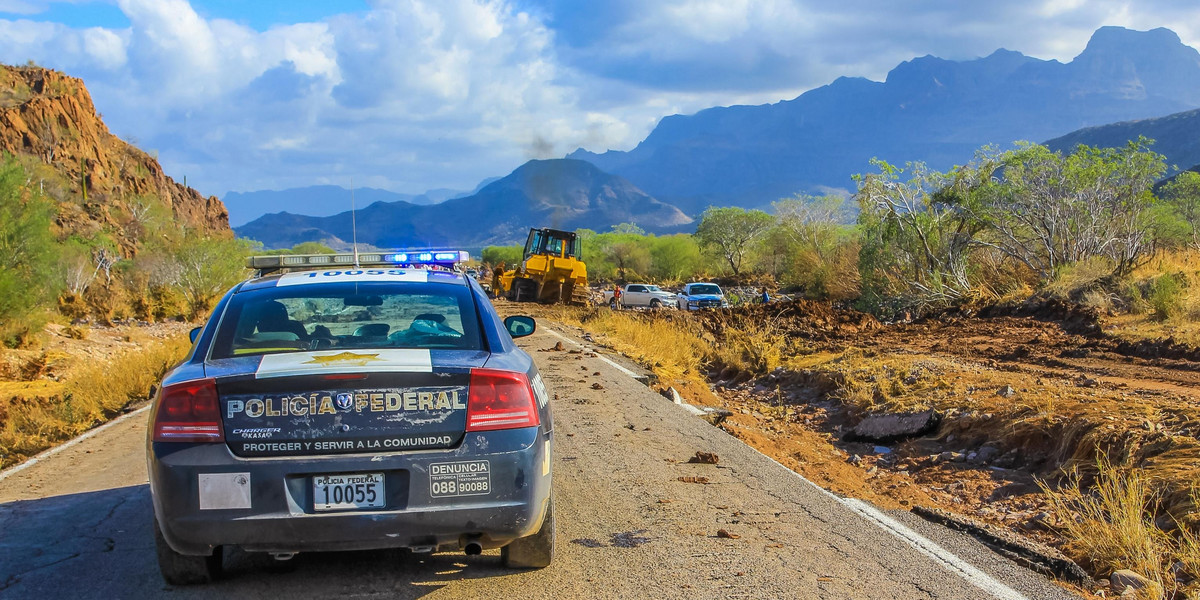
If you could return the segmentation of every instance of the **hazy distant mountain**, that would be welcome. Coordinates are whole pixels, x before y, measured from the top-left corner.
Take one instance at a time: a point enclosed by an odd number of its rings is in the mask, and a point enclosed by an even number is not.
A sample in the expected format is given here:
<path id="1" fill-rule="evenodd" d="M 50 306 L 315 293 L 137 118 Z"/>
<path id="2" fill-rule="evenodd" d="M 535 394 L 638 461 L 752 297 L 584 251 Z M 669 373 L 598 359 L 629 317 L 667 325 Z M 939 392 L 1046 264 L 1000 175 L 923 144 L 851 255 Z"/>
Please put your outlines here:
<path id="1" fill-rule="evenodd" d="M 357 241 L 379 247 L 392 248 L 444 245 L 474 248 L 494 244 L 510 244 L 524 241 L 530 227 L 552 227 L 570 230 L 585 227 L 603 231 L 618 223 L 632 222 L 650 231 L 674 230 L 692 221 L 674 206 L 659 202 L 620 177 L 605 173 L 585 161 L 558 159 L 530 161 L 507 176 L 486 185 L 478 193 L 429 206 L 422 206 L 407 202 L 377 202 L 357 211 Z M 352 239 L 351 216 L 348 211 L 325 217 L 306 216 L 285 212 L 265 215 L 235 229 L 238 236 L 262 241 L 268 248 L 288 247 L 304 241 L 321 241 L 337 247 Z"/>
<path id="2" fill-rule="evenodd" d="M 852 174 L 870 171 L 869 160 L 874 156 L 896 163 L 920 159 L 941 170 L 968 161 L 976 149 L 985 144 L 1008 145 L 1017 140 L 1046 140 L 1085 127 L 1164 115 L 1200 107 L 1200 54 L 1167 28 L 1141 32 L 1106 26 L 1094 33 L 1085 50 L 1068 64 L 1033 58 L 1002 49 L 984 58 L 958 62 L 927 56 L 903 63 L 891 71 L 884 82 L 844 77 L 791 100 L 769 105 L 710 108 L 690 116 L 667 116 L 635 150 L 597 154 L 580 149 L 568 157 L 591 161 L 602 169 L 625 177 L 644 191 L 693 215 L 710 205 L 763 206 L 799 191 L 819 192 L 831 189 L 852 189 Z"/>
<path id="3" fill-rule="evenodd" d="M 1120 147 L 1141 136 L 1155 140 L 1152 150 L 1164 155 L 1168 165 L 1184 168 L 1200 165 L 1200 110 L 1192 110 L 1157 118 L 1128 121 L 1081 129 L 1060 137 L 1044 142 L 1050 149 L 1068 152 L 1080 144 L 1098 147 Z"/>
<path id="4" fill-rule="evenodd" d="M 318 185 L 284 190 L 265 190 L 246 192 L 228 192 L 222 199 L 230 213 L 230 223 L 235 227 L 249 222 L 267 213 L 277 212 L 283 209 L 300 214 L 315 216 L 330 216 L 350 209 L 351 195 L 349 189 L 333 185 Z M 433 205 L 452 198 L 470 195 L 473 191 L 445 189 L 434 189 L 418 195 L 405 194 L 372 188 L 354 188 L 354 204 L 361 208 L 376 202 L 393 202 L 402 201 L 418 205 Z M 478 186 L 475 191 L 498 178 L 489 178 Z"/>

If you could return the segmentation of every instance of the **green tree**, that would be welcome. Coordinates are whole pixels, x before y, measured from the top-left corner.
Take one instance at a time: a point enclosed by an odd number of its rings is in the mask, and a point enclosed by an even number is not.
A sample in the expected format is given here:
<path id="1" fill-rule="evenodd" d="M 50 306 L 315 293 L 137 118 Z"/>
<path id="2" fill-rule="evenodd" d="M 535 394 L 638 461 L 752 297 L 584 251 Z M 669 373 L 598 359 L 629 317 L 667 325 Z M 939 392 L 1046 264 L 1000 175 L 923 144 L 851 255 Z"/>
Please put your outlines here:
<path id="1" fill-rule="evenodd" d="M 5 265 L 0 271 L 0 340 L 9 346 L 22 344 L 44 324 L 45 309 L 56 295 L 61 283 L 52 273 L 56 273 L 57 247 L 50 229 L 55 207 L 34 188 L 27 185 L 26 171 L 15 158 L 7 155 L 0 166 L 0 264 Z"/>
<path id="2" fill-rule="evenodd" d="M 639 240 L 635 234 L 624 234 L 605 247 L 604 255 L 615 267 L 618 280 L 623 282 L 628 280 L 628 274 L 643 274 L 648 271 L 651 260 L 649 252 L 643 243 Z"/>
<path id="3" fill-rule="evenodd" d="M 651 241 L 649 251 L 651 260 L 650 275 L 657 280 L 681 281 L 689 278 L 697 273 L 702 263 L 702 257 L 698 243 L 693 236 L 686 234 L 675 234 L 655 238 Z"/>
<path id="4" fill-rule="evenodd" d="M 247 240 L 206 237 L 194 232 L 189 232 L 174 250 L 172 257 L 175 264 L 178 285 L 188 304 L 189 318 L 195 319 L 207 312 L 218 298 L 247 274 L 245 262 L 254 245 Z"/>
<path id="5" fill-rule="evenodd" d="M 503 263 L 510 268 L 520 264 L 522 259 L 523 247 L 518 245 L 511 246 L 489 246 L 483 249 L 481 253 L 481 261 L 491 265 L 496 266 Z"/>
<path id="6" fill-rule="evenodd" d="M 317 242 L 302 242 L 293 246 L 290 250 L 291 254 L 301 255 L 318 254 L 333 254 L 336 252 L 327 245 Z"/>
<path id="7" fill-rule="evenodd" d="M 1151 210 L 1155 201 L 1150 187 L 1165 171 L 1165 158 L 1149 150 L 1150 140 L 1141 138 L 1121 148 L 1078 147 L 1067 156 L 1036 144 L 1021 144 L 1017 149 L 999 154 L 985 148 L 973 168 L 960 168 L 945 194 L 964 206 L 988 232 L 979 242 L 1029 266 L 1045 282 L 1061 267 L 1099 257 L 1112 262 L 1114 275 L 1125 275 L 1153 249 Z"/>
<path id="8" fill-rule="evenodd" d="M 862 281 L 865 307 L 879 309 L 894 299 L 901 305 L 893 308 L 915 308 L 929 304 L 946 304 L 960 298 L 972 288 L 968 273 L 968 255 L 982 226 L 961 205 L 957 196 L 940 193 L 951 182 L 949 177 L 920 163 L 909 163 L 902 169 L 878 159 L 871 161 L 880 172 L 857 177 L 861 247 L 859 258 L 859 269 Z"/>
<path id="9" fill-rule="evenodd" d="M 1193 171 L 1183 171 L 1161 187 L 1159 191 L 1159 196 L 1163 201 L 1164 207 L 1168 209 L 1173 217 L 1180 221 L 1187 233 L 1189 240 L 1189 245 L 1196 249 L 1200 249 L 1200 173 Z"/>
<path id="10" fill-rule="evenodd" d="M 731 207 L 721 208 L 711 207 L 702 214 L 701 221 L 697 229 L 696 236 L 702 245 L 718 253 L 728 265 L 735 276 L 740 275 L 744 260 L 758 238 L 767 232 L 774 222 L 774 217 L 763 211 Z"/>

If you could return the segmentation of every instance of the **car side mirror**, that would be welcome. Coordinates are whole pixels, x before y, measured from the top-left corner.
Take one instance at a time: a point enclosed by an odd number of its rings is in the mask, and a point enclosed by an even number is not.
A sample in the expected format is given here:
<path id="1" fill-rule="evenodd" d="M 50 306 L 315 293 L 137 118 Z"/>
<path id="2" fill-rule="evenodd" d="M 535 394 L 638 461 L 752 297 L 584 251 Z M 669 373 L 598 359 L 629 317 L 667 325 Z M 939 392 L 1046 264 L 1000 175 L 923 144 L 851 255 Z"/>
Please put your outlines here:
<path id="1" fill-rule="evenodd" d="M 504 324 L 506 329 L 513 338 L 517 338 L 527 336 L 533 334 L 536 329 L 536 322 L 532 317 L 526 316 L 509 316 L 504 319 Z"/>
<path id="2" fill-rule="evenodd" d="M 202 329 L 201 327 L 192 328 L 189 332 L 189 336 L 191 343 L 195 343 Z"/>

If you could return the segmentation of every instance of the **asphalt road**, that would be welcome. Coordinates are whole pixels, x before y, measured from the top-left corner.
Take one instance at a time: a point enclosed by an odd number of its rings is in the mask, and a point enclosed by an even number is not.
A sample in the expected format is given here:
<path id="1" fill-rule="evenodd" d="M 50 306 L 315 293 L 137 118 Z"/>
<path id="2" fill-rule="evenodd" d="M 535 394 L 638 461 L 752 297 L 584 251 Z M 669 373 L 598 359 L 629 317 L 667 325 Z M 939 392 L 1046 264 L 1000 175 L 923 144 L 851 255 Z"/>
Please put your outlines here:
<path id="1" fill-rule="evenodd" d="M 501 568 L 498 550 L 474 557 L 455 554 L 416 555 L 400 551 L 302 554 L 285 563 L 233 550 L 226 556 L 226 577 L 210 586 L 186 588 L 164 585 L 155 562 L 144 454 L 145 412 L 132 417 L 0 481 L 0 598 L 144 598 L 148 597 L 331 598 L 746 598 L 1072 598 L 1069 593 L 970 540 L 904 513 L 883 513 L 830 495 L 633 380 L 628 374 L 599 357 L 547 350 L 560 339 L 541 330 L 521 343 L 533 354 L 555 398 L 554 489 L 557 510 L 558 552 L 554 564 L 545 570 L 515 572 Z M 718 454 L 717 465 L 687 463 L 698 450 Z M 705 478 L 707 483 L 686 482 L 680 478 Z"/>

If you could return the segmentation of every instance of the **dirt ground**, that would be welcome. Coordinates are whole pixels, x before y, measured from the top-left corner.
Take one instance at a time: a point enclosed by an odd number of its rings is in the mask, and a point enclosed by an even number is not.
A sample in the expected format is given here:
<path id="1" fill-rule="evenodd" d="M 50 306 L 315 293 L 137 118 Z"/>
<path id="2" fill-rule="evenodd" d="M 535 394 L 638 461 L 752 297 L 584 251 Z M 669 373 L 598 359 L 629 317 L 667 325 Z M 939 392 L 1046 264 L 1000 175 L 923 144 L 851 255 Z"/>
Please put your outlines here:
<path id="1" fill-rule="evenodd" d="M 1164 489 L 1164 509 L 1159 524 L 1170 530 L 1176 520 L 1195 523 L 1197 515 L 1188 493 L 1200 474 L 1200 351 L 1168 341 L 1130 342 L 1105 333 L 1099 314 L 1055 300 L 1035 299 L 1023 304 L 944 313 L 916 321 L 885 324 L 857 311 L 814 302 L 744 307 L 690 315 L 662 310 L 660 318 L 697 320 L 714 345 L 750 324 L 771 329 L 784 350 L 780 366 L 765 375 L 713 364 L 705 382 L 684 379 L 660 382 L 659 388 L 673 387 L 691 403 L 722 408 L 730 413 L 719 427 L 836 493 L 864 499 L 886 508 L 936 507 L 967 516 L 1058 548 L 1065 543 L 1056 530 L 1057 520 L 1038 482 L 1055 486 L 1067 468 L 1094 468 L 1098 451 L 1144 470 Z M 883 444 L 843 442 L 843 436 L 867 414 L 936 408 L 943 420 L 933 434 L 903 442 Z"/>

